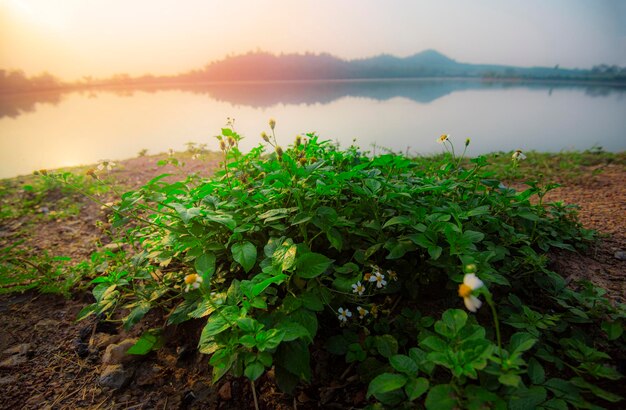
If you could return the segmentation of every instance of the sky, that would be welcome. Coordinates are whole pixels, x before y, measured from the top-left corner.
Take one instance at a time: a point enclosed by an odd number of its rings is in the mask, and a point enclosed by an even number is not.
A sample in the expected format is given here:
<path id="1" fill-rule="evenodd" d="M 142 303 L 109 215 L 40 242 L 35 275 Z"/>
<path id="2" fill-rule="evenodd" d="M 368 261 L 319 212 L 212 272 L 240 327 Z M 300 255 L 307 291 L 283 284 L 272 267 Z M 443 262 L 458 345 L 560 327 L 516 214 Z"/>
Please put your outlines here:
<path id="1" fill-rule="evenodd" d="M 65 80 L 79 79 L 84 76 L 107 77 L 116 73 L 143 74 L 173 74 L 197 68 L 230 55 L 260 50 L 276 53 L 326 52 L 345 59 L 363 58 L 385 53 L 403 57 L 428 49 L 435 49 L 459 62 L 550 67 L 558 64 L 564 68 L 588 68 L 601 63 L 626 66 L 626 1 L 620 0 L 322 0 L 309 1 L 278 0 L 0 0 L 0 69 L 22 69 L 28 76 L 47 71 Z"/>

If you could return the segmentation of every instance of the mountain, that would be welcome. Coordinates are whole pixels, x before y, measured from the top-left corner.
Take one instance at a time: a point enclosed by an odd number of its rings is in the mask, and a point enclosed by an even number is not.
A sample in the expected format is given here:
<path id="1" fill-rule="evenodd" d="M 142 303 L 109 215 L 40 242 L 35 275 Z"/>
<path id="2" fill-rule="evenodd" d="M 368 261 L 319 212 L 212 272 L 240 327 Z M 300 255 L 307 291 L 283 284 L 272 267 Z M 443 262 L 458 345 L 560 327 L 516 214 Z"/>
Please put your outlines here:
<path id="1" fill-rule="evenodd" d="M 172 80 L 187 82 L 240 81 L 281 81 L 314 80 L 377 79 L 435 77 L 472 77 L 571 80 L 606 79 L 592 76 L 592 70 L 563 69 L 558 67 L 534 67 L 530 68 L 498 65 L 460 63 L 434 50 L 427 50 L 404 58 L 385 54 L 369 58 L 350 60 L 344 60 L 328 54 L 287 54 L 277 55 L 261 52 L 251 52 L 243 55 L 233 56 L 211 63 L 201 69 L 168 78 Z M 610 78 L 622 82 L 626 73 L 621 73 L 621 78 Z"/>

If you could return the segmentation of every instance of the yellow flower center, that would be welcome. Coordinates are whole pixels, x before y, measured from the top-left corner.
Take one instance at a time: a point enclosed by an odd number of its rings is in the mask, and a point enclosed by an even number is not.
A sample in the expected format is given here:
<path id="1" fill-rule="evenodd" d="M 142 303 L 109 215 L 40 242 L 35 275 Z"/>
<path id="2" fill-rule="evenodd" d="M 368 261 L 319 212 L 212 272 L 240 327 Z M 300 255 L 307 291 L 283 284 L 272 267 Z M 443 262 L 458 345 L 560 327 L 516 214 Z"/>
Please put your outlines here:
<path id="1" fill-rule="evenodd" d="M 194 284 L 192 283 L 196 282 L 197 274 L 190 274 L 186 276 L 184 281 L 185 281 L 186 284 Z"/>
<path id="2" fill-rule="evenodd" d="M 464 298 L 469 297 L 472 291 L 472 288 L 469 286 L 465 284 L 462 284 L 459 286 L 458 293 L 459 296 Z"/>

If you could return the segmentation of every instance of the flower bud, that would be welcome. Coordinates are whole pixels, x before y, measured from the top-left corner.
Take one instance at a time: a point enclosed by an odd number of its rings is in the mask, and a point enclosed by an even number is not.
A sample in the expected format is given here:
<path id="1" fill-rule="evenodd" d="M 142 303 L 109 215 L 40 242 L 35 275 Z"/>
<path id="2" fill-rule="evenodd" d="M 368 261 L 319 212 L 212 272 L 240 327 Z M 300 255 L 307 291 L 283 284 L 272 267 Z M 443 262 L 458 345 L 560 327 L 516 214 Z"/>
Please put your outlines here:
<path id="1" fill-rule="evenodd" d="M 219 145 L 221 150 L 224 151 L 226 150 L 226 145 L 224 141 L 222 140 L 221 139 Z"/>
<path id="2" fill-rule="evenodd" d="M 476 264 L 472 263 L 470 264 L 465 265 L 465 273 L 473 273 L 477 272 L 477 268 Z"/>
<path id="3" fill-rule="evenodd" d="M 261 135 L 262 139 L 266 142 L 270 142 L 270 140 L 268 136 L 265 132 L 262 132 Z"/>
<path id="4" fill-rule="evenodd" d="M 297 135 L 295 139 L 295 146 L 298 147 L 302 144 L 301 143 L 302 139 L 300 135 Z"/>
<path id="5" fill-rule="evenodd" d="M 233 137 L 228 137 L 228 143 L 230 147 L 234 146 L 235 145 L 235 141 Z"/>
<path id="6" fill-rule="evenodd" d="M 283 154 L 283 151 L 281 147 L 280 146 L 276 146 L 276 152 L 278 157 L 281 158 Z"/>
<path id="7" fill-rule="evenodd" d="M 300 166 L 301 165 L 303 166 L 306 165 L 308 161 L 307 160 L 305 157 L 303 157 L 299 159 Z"/>
<path id="8" fill-rule="evenodd" d="M 47 170 L 45 169 L 41 169 L 40 171 L 39 169 L 39 174 L 44 175 L 42 176 L 47 176 L 48 174 Z"/>
<path id="9" fill-rule="evenodd" d="M 466 148 L 470 143 L 471 142 L 470 138 L 466 138 L 465 144 Z"/>
<path id="10" fill-rule="evenodd" d="M 276 124 L 276 120 L 272 118 L 270 118 L 269 123 L 270 128 L 273 130 L 274 130 Z"/>

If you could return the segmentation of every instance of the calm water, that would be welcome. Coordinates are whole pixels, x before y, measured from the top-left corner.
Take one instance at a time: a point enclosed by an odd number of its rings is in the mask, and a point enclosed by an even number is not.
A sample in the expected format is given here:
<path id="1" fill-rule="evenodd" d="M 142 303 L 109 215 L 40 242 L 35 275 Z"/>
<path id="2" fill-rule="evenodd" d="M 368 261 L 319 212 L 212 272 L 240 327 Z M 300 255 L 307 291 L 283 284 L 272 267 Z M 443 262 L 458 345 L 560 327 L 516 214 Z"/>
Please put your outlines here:
<path id="1" fill-rule="evenodd" d="M 322 137 L 348 146 L 354 138 L 363 149 L 371 149 L 373 144 L 413 153 L 433 153 L 442 149 L 434 140 L 442 133 L 449 133 L 460 148 L 466 137 L 471 137 L 470 156 L 492 151 L 521 149 L 546 151 L 583 150 L 598 145 L 609 151 L 626 150 L 626 89 L 605 87 L 499 84 L 457 80 L 403 80 L 393 81 L 239 84 L 206 85 L 198 87 L 172 86 L 164 89 L 120 90 L 59 94 L 0 95 L 0 178 L 26 174 L 38 169 L 93 163 L 101 159 L 121 159 L 135 156 L 143 148 L 155 154 L 169 149 L 184 150 L 186 142 L 206 143 L 209 149 L 219 149 L 214 137 L 225 123 L 227 117 L 234 117 L 237 131 L 246 137 L 242 148 L 247 149 L 259 143 L 261 131 L 269 131 L 267 121 L 271 116 L 277 120 L 277 138 L 282 145 L 288 145 L 298 133 L 315 132 Z"/>

